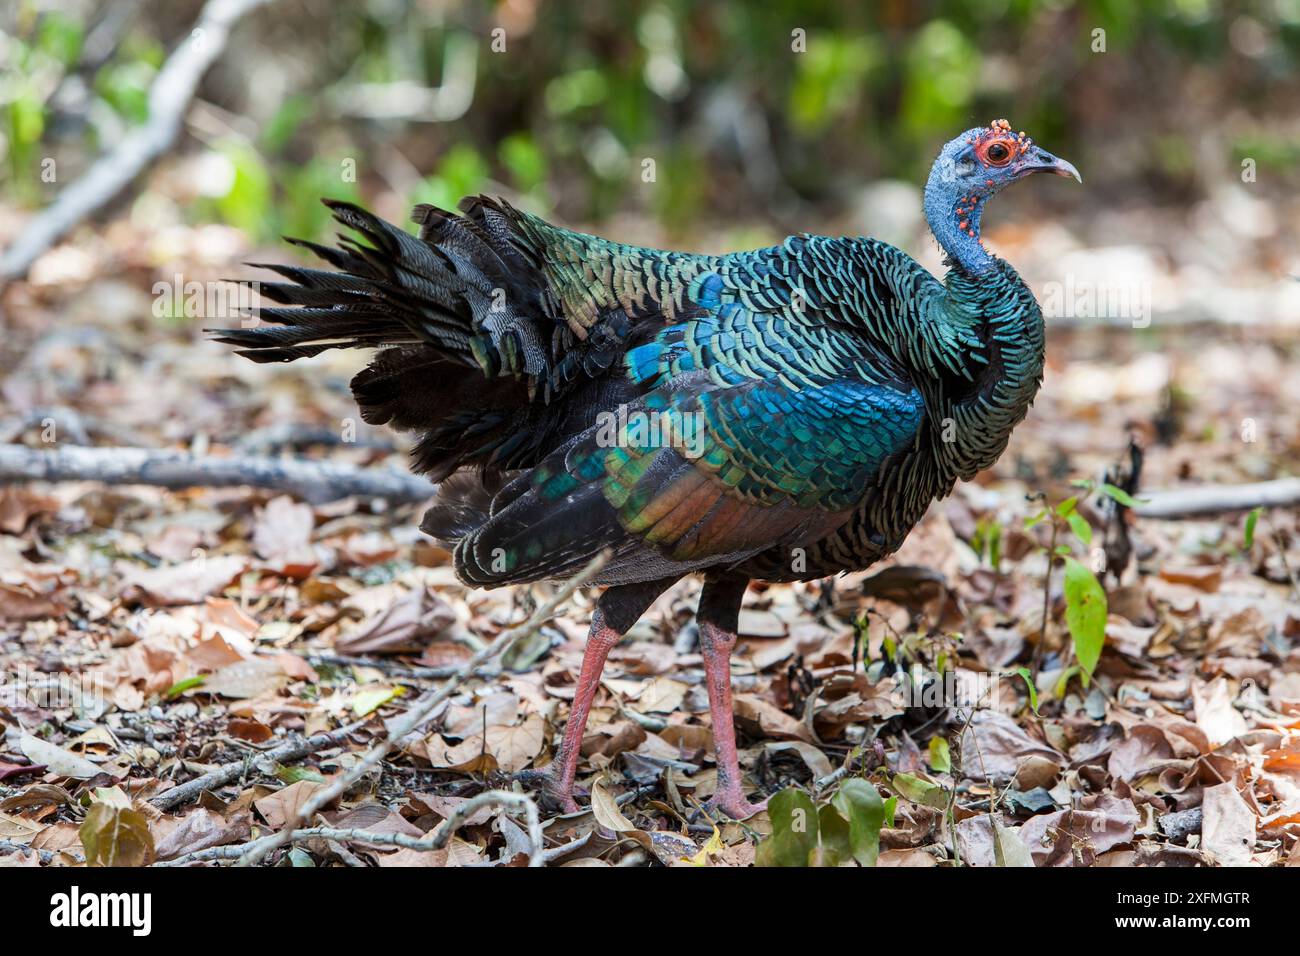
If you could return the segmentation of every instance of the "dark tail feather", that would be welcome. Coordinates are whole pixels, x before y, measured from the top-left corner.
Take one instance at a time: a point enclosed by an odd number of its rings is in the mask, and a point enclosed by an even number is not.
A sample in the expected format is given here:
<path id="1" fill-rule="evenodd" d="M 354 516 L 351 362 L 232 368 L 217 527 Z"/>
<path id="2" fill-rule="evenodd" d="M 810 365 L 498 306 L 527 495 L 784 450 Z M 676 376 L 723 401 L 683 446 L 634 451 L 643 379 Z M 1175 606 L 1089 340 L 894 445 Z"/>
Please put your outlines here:
<path id="1" fill-rule="evenodd" d="M 461 471 L 439 483 L 437 497 L 425 514 L 420 526 L 421 530 L 449 548 L 453 548 L 458 541 L 470 534 L 487 521 L 491 510 L 493 497 L 491 488 L 479 473 L 471 471 Z"/>
<path id="2" fill-rule="evenodd" d="M 467 464 L 490 470 L 508 468 L 529 456 L 538 432 L 525 422 L 531 394 L 527 376 L 544 377 L 548 371 L 551 323 L 542 307 L 544 282 L 531 255 L 526 254 L 511 223 L 512 210 L 487 198 L 465 200 L 465 217 L 429 206 L 418 206 L 413 217 L 421 225 L 418 238 L 351 203 L 323 200 L 337 221 L 360 237 L 341 236 L 337 249 L 304 240 L 288 240 L 317 256 L 338 272 L 291 265 L 264 265 L 284 280 L 256 285 L 264 303 L 248 328 L 208 330 L 218 341 L 236 346 L 240 354 L 258 362 L 291 361 L 335 348 L 378 348 L 370 364 L 351 383 L 365 421 L 423 433 L 413 452 L 413 467 L 439 481 Z"/>
<path id="3" fill-rule="evenodd" d="M 530 326 L 528 310 L 540 304 L 536 275 L 494 223 L 491 235 L 473 221 L 429 206 L 417 207 L 416 218 L 423 226 L 417 238 L 352 204 L 324 199 L 337 221 L 358 232 L 364 241 L 341 235 L 339 249 L 304 240 L 287 240 L 310 251 L 339 271 L 333 272 L 287 265 L 264 265 L 289 281 L 257 284 L 258 292 L 277 304 L 298 308 L 260 308 L 256 327 L 212 330 L 216 340 L 239 347 L 242 354 L 256 361 L 289 361 L 331 348 L 356 348 L 423 343 L 464 365 L 479 365 L 472 340 L 493 331 L 487 317 L 501 311 L 498 335 L 510 332 L 524 344 L 520 331 Z M 502 295 L 511 307 L 507 310 L 492 307 Z"/>

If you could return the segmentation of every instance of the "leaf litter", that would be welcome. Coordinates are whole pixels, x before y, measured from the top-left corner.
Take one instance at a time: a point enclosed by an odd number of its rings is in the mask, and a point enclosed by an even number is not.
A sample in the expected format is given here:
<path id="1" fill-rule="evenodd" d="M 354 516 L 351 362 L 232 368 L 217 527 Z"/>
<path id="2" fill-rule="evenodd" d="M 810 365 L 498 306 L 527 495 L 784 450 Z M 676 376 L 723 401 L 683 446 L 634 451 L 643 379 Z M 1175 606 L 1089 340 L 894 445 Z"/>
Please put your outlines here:
<path id="1" fill-rule="evenodd" d="M 775 795 L 766 813 L 715 825 L 697 811 L 717 787 L 702 665 L 691 617 L 700 584 L 685 580 L 658 602 L 612 654 L 582 747 L 578 781 L 583 812 L 559 816 L 544 807 L 548 864 L 986 866 L 1261 865 L 1300 863 L 1300 524 L 1293 509 L 1165 522 L 1118 515 L 1104 494 L 1082 494 L 1072 480 L 1099 481 L 1121 458 L 1131 435 L 1145 447 L 1143 487 L 1256 481 L 1287 474 L 1300 455 L 1300 343 L 1257 329 L 1159 341 L 1161 361 L 1136 336 L 1093 330 L 1051 331 L 1048 378 L 1002 461 L 937 504 L 889 563 L 829 582 L 754 587 L 741 614 L 741 640 L 733 662 L 740 754 L 750 790 Z M 419 509 L 352 499 L 311 505 L 276 492 L 239 488 L 174 490 L 78 483 L 0 488 L 0 862 L 14 865 L 225 865 L 221 852 L 284 825 L 313 793 L 353 766 L 390 720 L 507 628 L 524 621 L 548 587 L 480 592 L 458 584 L 447 553 L 417 532 Z M 158 448 L 203 448 L 238 455 L 242 436 L 288 422 L 319 432 L 322 424 L 353 420 L 346 357 L 326 355 L 309 368 L 250 366 L 205 343 L 193 327 L 150 320 L 147 299 L 108 295 L 123 285 L 106 267 L 77 286 L 28 284 L 9 294 L 25 319 L 12 333 L 24 359 L 7 379 L 0 412 L 19 419 L 39 405 L 74 409 L 87 422 Z M 462 686 L 420 732 L 317 816 L 314 824 L 407 837 L 429 834 L 476 795 L 553 759 L 572 700 L 592 595 L 580 594 L 546 628 Z M 310 838 L 292 851 L 299 865 L 517 866 L 527 856 L 522 819 L 481 807 L 440 850 Z M 403 466 L 400 438 L 357 424 L 357 440 L 296 449 L 361 465 Z M 68 302 L 97 298 L 146 306 L 94 318 L 105 333 L 79 338 L 59 331 Z M 1051 522 L 1025 525 L 1043 506 L 1079 497 L 1063 525 L 1068 544 L 1044 597 Z M 364 722 L 344 741 L 282 764 L 266 755 L 292 739 Z M 241 774 L 171 809 L 150 801 L 212 770 L 236 764 Z M 1125 567 L 1097 569 L 1121 525 L 1132 547 Z M 1244 444 L 1237 427 L 1245 418 L 1262 434 Z M 1080 568 L 1104 588 L 1102 606 Z M 1083 587 L 1085 607 L 1065 592 Z"/>

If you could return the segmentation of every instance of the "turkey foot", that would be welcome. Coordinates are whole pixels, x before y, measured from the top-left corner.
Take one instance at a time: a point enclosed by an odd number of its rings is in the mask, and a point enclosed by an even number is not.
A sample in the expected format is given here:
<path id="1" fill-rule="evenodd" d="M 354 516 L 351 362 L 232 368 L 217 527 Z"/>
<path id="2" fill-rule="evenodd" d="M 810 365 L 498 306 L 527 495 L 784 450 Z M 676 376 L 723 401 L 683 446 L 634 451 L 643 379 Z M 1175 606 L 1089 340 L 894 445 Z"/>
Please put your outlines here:
<path id="1" fill-rule="evenodd" d="M 566 785 L 561 773 L 557 773 L 557 761 L 544 768 L 524 770 L 514 774 L 512 778 L 539 792 L 545 800 L 557 805 L 564 814 L 578 813 L 581 809 L 574 799 L 572 782 Z"/>

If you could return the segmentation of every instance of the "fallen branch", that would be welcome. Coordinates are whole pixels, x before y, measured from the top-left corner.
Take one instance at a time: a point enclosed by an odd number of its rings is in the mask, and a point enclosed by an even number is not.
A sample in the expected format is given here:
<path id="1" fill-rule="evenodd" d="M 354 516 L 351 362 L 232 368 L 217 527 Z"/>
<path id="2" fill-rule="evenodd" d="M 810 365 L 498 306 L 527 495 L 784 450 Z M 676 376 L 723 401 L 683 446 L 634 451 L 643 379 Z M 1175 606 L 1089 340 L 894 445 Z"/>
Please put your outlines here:
<path id="1" fill-rule="evenodd" d="M 126 135 L 79 179 L 61 192 L 55 201 L 35 216 L 0 260 L 0 283 L 23 276 L 35 260 L 81 221 L 109 202 L 173 143 L 180 131 L 185 111 L 193 98 L 202 77 L 227 46 L 231 29 L 241 17 L 270 0 L 208 0 L 189 35 L 171 53 L 149 88 L 148 123 Z"/>
<path id="2" fill-rule="evenodd" d="M 149 803 L 160 810 L 168 810 L 197 797 L 205 791 L 226 785 L 240 776 L 246 766 L 246 760 L 236 760 L 217 769 L 151 798 Z M 369 722 L 369 717 L 331 731 L 306 738 L 296 738 L 274 749 L 260 753 L 257 759 L 279 763 L 283 763 L 299 759 L 317 751 L 344 743 L 348 737 Z"/>
<path id="3" fill-rule="evenodd" d="M 1229 512 L 1250 510 L 1257 507 L 1287 507 L 1300 505 L 1300 478 L 1287 478 L 1264 482 L 1236 485 L 1213 485 L 1141 492 L 1141 497 L 1146 500 L 1133 510 L 1141 517 L 1169 519 L 1213 515 Z"/>
<path id="4" fill-rule="evenodd" d="M 365 842 L 377 845 L 389 845 L 427 851 L 442 848 L 459 825 L 448 827 L 449 819 L 432 835 L 413 837 L 408 835 L 326 827 L 313 827 L 298 829 L 293 835 L 294 840 L 316 836 L 336 842 L 349 841 Z M 174 859 L 159 862 L 153 865 L 159 868 L 185 866 L 193 863 L 238 859 L 250 845 L 245 843 L 206 848 L 188 853 Z M 544 866 L 585 846 L 594 831 L 589 831 L 580 837 L 554 847 L 542 849 L 540 853 L 540 865 Z M 534 841 L 530 849 L 530 866 L 535 866 L 534 855 L 541 839 L 540 820 L 535 833 L 530 819 L 530 839 Z M 520 798 L 520 795 L 493 790 L 480 796 Z M 436 846 L 432 845 L 443 830 L 447 836 Z M 467 816 L 461 814 L 460 823 Z M 523 797 L 530 805 L 534 802 Z"/>
<path id="5" fill-rule="evenodd" d="M 312 666 L 324 665 L 371 668 L 398 679 L 423 680 L 435 680 L 456 676 L 460 670 L 459 665 L 425 666 L 408 664 L 401 661 L 369 657 L 356 657 L 332 654 L 290 652 L 295 653 Z M 495 667 L 479 668 L 473 676 L 483 678 L 495 677 L 501 671 Z M 276 656 L 284 651 L 269 648 L 258 652 L 270 656 Z"/>
<path id="6" fill-rule="evenodd" d="M 342 795 L 383 760 L 396 744 L 423 724 L 452 693 L 485 662 L 508 651 L 516 642 L 535 633 L 574 592 L 594 577 L 609 558 L 603 552 L 561 587 L 522 624 L 502 633 L 489 645 L 473 655 L 439 690 L 421 697 L 348 772 L 340 774 L 301 805 L 294 817 L 278 832 L 248 845 L 247 852 L 237 861 L 239 866 L 256 865 L 272 851 L 294 839 L 295 832 L 302 824 L 311 820 L 317 811 Z M 539 844 L 534 844 L 534 865 L 540 865 Z"/>
<path id="7" fill-rule="evenodd" d="M 113 484 L 142 484 L 177 489 L 201 486 L 218 487 L 247 485 L 285 491 L 313 504 L 351 496 L 381 498 L 397 503 L 427 501 L 436 491 L 436 486 L 416 475 L 392 469 L 363 469 L 335 462 L 259 457 L 224 458 L 138 448 L 60 446 L 57 450 L 48 451 L 13 444 L 0 446 L 0 481 L 67 481 L 90 480 Z"/>

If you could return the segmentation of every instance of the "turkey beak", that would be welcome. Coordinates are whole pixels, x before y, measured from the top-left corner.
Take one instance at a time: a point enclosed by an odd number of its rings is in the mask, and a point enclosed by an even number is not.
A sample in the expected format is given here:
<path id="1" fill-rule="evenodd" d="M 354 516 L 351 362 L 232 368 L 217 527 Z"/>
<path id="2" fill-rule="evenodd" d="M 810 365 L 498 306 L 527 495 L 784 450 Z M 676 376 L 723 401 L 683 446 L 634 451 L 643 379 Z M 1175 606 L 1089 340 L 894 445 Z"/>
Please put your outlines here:
<path id="1" fill-rule="evenodd" d="M 1043 172 L 1049 172 L 1061 176 L 1074 178 L 1077 182 L 1082 183 L 1081 175 L 1073 164 L 1063 159 L 1056 157 L 1042 149 L 1036 149 L 1033 156 L 1024 167 L 1024 174 Z"/>

